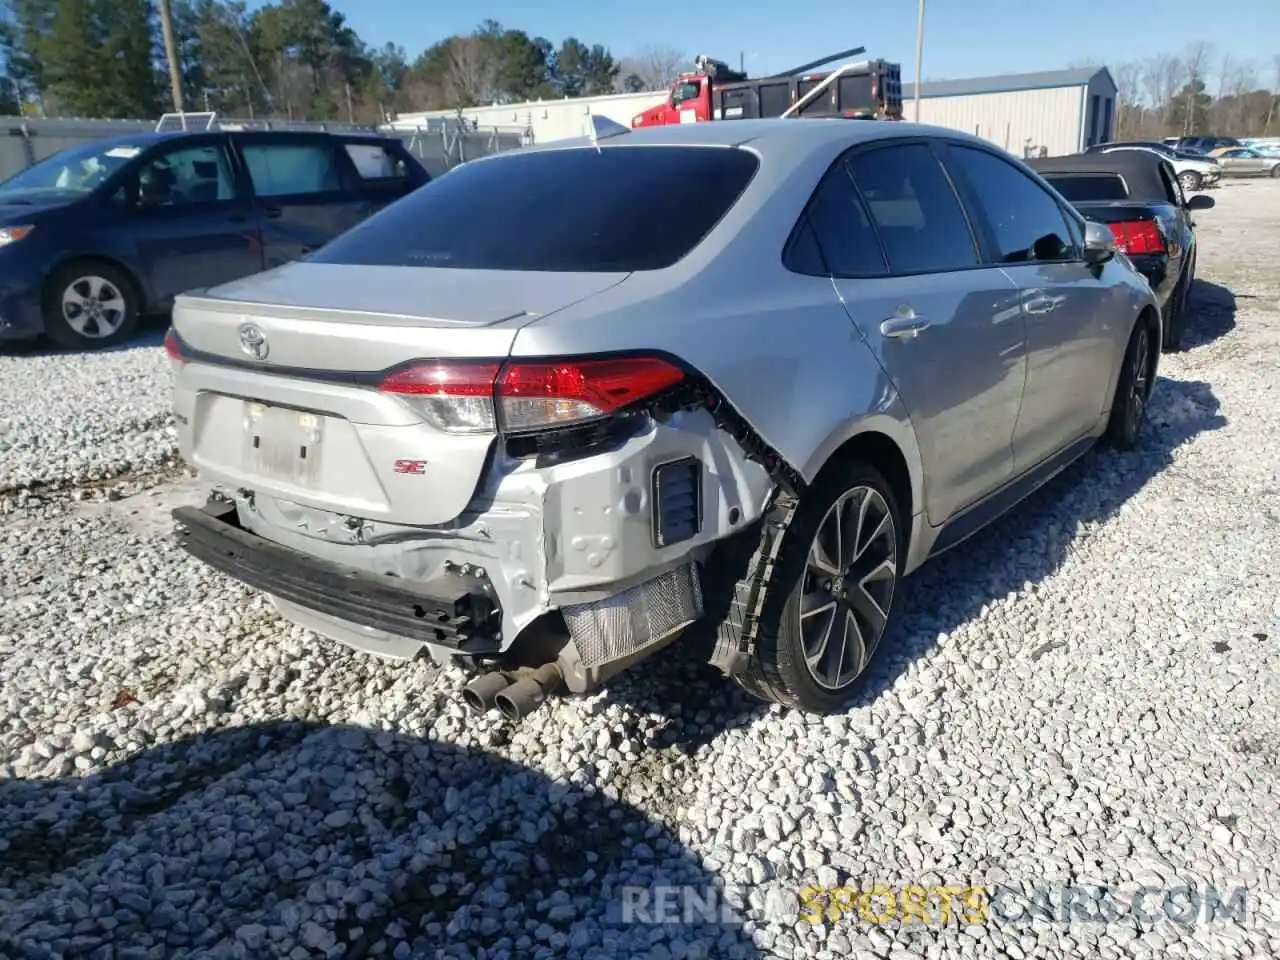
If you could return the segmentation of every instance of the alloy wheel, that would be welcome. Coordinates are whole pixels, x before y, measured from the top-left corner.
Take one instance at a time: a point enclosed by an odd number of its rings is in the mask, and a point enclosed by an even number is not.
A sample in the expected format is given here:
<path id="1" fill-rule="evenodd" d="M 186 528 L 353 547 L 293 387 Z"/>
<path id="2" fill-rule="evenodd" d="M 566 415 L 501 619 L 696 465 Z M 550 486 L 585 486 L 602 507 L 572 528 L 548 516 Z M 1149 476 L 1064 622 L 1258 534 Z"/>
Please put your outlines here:
<path id="1" fill-rule="evenodd" d="M 844 492 L 827 511 L 812 542 L 802 578 L 799 611 L 799 632 L 806 666 L 815 683 L 827 690 L 841 690 L 858 677 L 869 663 L 886 628 L 896 583 L 898 538 L 894 517 L 884 497 L 871 486 L 856 486 Z"/>
<path id="2" fill-rule="evenodd" d="M 1127 412 L 1128 424 L 1131 434 L 1135 437 L 1142 420 L 1149 391 L 1150 346 L 1148 327 L 1143 323 L 1136 332 L 1133 355 L 1130 361 L 1131 366 L 1130 377 L 1130 394 Z"/>
<path id="3" fill-rule="evenodd" d="M 115 334 L 126 320 L 127 306 L 123 293 L 111 282 L 99 276 L 89 275 L 74 280 L 64 289 L 61 302 L 63 318 L 71 329 L 82 336 L 92 339 L 102 339 Z"/>

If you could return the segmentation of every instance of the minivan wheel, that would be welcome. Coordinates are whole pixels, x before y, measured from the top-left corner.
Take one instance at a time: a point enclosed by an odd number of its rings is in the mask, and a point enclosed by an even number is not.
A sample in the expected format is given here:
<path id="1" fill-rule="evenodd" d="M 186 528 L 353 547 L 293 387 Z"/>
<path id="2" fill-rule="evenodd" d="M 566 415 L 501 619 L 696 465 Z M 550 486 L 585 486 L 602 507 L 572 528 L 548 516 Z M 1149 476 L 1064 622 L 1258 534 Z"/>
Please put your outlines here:
<path id="1" fill-rule="evenodd" d="M 1143 316 L 1135 325 L 1126 351 L 1116 389 L 1106 435 L 1107 440 L 1112 446 L 1125 450 L 1135 447 L 1146 413 L 1147 405 L 1153 386 L 1153 352 L 1151 348 L 1151 324 Z"/>
<path id="2" fill-rule="evenodd" d="M 98 349 L 113 345 L 131 336 L 137 326 L 139 310 L 138 298 L 131 278 L 118 268 L 104 262 L 84 261 L 66 264 L 55 272 L 47 285 L 44 306 L 45 331 L 49 338 L 61 346 L 73 349 Z"/>
<path id="3" fill-rule="evenodd" d="M 1190 192 L 1198 190 L 1200 188 L 1202 180 L 1201 176 L 1195 171 L 1186 171 L 1178 176 L 1179 182 L 1184 192 Z"/>
<path id="4" fill-rule="evenodd" d="M 885 634 L 892 628 L 900 595 L 899 582 L 906 553 L 905 526 L 890 486 L 876 469 L 861 461 L 834 466 L 805 494 L 789 527 L 764 598 L 757 648 L 747 668 L 734 677 L 753 696 L 821 714 L 836 712 L 846 704 L 870 664 Z"/>

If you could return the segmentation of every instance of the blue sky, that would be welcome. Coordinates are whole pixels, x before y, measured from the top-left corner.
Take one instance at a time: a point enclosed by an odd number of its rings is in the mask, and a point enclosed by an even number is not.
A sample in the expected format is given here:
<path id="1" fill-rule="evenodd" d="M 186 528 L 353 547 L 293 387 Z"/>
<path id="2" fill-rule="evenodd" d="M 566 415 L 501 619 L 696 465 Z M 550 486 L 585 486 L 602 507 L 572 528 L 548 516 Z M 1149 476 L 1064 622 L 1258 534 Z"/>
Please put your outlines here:
<path id="1" fill-rule="evenodd" d="M 917 4 L 914 0 L 810 0 L 806 3 L 753 0 L 704 4 L 627 3 L 602 0 L 487 0 L 481 3 L 414 3 L 409 0 L 329 0 L 370 45 L 393 41 L 405 47 L 411 57 L 445 35 L 470 32 L 485 17 L 558 42 L 568 35 L 607 45 L 619 58 L 648 44 L 668 45 L 691 55 L 703 52 L 736 65 L 740 51 L 752 76 L 779 71 L 845 48 L 864 45 L 870 55 L 900 62 L 906 81 L 914 77 Z M 1206 40 L 1215 46 L 1215 70 L 1222 53 L 1257 61 L 1266 86 L 1274 82 L 1273 56 L 1280 55 L 1280 0 L 1160 0 L 1158 4 L 1117 2 L 1051 3 L 1046 0 L 926 0 L 924 77 L 938 79 L 1057 68 L 1088 57 L 1109 64 L 1180 51 L 1193 41 Z"/>

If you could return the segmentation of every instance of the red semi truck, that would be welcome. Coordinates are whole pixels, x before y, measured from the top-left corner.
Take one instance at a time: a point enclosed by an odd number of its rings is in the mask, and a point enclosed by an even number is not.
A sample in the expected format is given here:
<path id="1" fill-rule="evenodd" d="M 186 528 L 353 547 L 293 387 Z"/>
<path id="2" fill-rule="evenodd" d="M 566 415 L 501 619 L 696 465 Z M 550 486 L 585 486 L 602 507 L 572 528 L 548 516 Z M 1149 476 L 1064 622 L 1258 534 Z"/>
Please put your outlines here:
<path id="1" fill-rule="evenodd" d="M 881 60 L 865 61 L 818 73 L 807 72 L 818 66 L 866 52 L 862 46 L 817 60 L 777 75 L 753 79 L 720 61 L 700 54 L 695 61 L 696 71 L 676 76 L 668 100 L 633 117 L 632 128 L 715 120 L 789 116 L 812 117 L 840 117 L 866 119 L 902 119 L 901 65 Z"/>

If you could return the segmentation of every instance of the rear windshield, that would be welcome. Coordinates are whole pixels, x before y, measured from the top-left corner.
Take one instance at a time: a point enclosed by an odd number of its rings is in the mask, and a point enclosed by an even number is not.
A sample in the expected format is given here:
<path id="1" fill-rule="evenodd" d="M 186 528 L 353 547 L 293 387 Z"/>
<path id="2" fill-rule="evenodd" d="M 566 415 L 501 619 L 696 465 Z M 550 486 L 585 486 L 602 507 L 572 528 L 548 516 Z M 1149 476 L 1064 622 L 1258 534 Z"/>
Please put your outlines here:
<path id="1" fill-rule="evenodd" d="M 1044 174 L 1044 179 L 1049 183 L 1069 202 L 1082 202 L 1124 200 L 1129 196 L 1124 180 L 1117 174 L 1100 173 L 1096 174 L 1076 174 L 1066 175 Z"/>
<path id="2" fill-rule="evenodd" d="M 611 147 L 518 152 L 495 159 L 465 164 L 440 177 L 327 244 L 308 259 L 322 263 L 571 272 L 623 272 L 660 269 L 675 263 L 693 249 L 737 201 L 759 166 L 755 155 L 742 149 L 719 147 Z"/>

